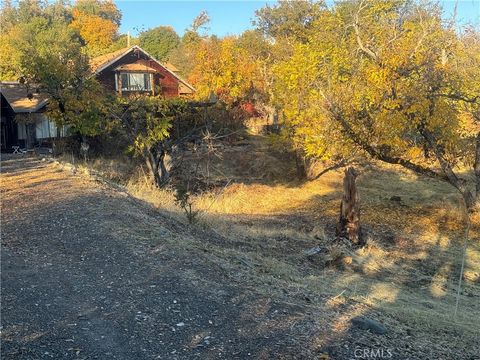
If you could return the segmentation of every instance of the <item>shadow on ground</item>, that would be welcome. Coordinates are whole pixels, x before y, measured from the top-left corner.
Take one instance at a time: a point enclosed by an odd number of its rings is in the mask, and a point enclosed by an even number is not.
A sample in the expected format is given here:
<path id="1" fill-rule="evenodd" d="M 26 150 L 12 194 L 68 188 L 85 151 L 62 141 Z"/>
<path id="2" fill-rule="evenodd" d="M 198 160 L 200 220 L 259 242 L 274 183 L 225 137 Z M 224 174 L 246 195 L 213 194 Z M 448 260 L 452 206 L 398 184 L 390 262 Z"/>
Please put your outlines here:
<path id="1" fill-rule="evenodd" d="M 337 193 L 312 198 L 304 204 L 304 209 L 315 208 L 319 212 L 313 219 L 308 211 L 267 216 L 222 215 L 223 226 L 232 229 L 229 236 L 213 228 L 189 227 L 177 220 L 178 215 L 156 211 L 151 205 L 88 179 L 76 176 L 34 159 L 4 161 L 2 165 L 2 359 L 189 359 L 193 358 L 220 359 L 315 359 L 323 355 L 335 359 L 355 358 L 359 349 L 390 350 L 394 359 L 474 359 L 478 353 L 473 315 L 478 313 L 478 283 L 466 286 L 461 298 L 462 311 L 457 324 L 450 320 L 454 300 L 452 282 L 458 275 L 458 245 L 442 237 L 444 222 L 440 222 L 437 242 L 423 246 L 403 239 L 395 233 L 389 239 L 378 235 L 384 233 L 371 224 L 374 245 L 363 252 L 349 254 L 353 261 L 341 268 L 334 264 L 328 266 L 304 255 L 302 251 L 317 244 L 327 247 L 335 219 L 328 211 L 328 202 L 336 202 Z M 359 315 L 378 320 L 388 328 L 387 335 L 378 335 L 353 327 L 349 319 Z M 313 223 L 324 228 L 324 238 L 315 238 Z M 242 236 L 238 230 L 251 228 Z"/>
<path id="2" fill-rule="evenodd" d="M 296 307 L 257 293 L 241 280 L 237 272 L 223 269 L 208 251 L 185 247 L 196 235 L 179 223 L 155 211 L 149 206 L 99 184 L 75 176 L 33 159 L 11 160 L 2 164 L 2 190 L 7 190 L 2 200 L 2 359 L 109 359 L 172 359 L 209 358 L 213 359 L 236 358 L 300 358 L 306 356 L 289 324 L 294 322 Z"/>

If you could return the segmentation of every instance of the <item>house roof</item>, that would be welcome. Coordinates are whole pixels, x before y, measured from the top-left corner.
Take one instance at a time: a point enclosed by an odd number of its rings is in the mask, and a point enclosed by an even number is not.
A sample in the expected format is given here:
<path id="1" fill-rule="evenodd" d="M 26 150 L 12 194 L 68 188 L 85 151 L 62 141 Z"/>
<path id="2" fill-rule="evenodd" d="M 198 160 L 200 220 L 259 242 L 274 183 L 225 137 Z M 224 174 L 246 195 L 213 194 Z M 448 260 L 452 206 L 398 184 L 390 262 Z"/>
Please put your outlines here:
<path id="1" fill-rule="evenodd" d="M 157 70 L 143 63 L 133 63 L 129 64 L 124 64 L 119 66 L 114 69 L 117 71 L 133 71 L 152 72 L 156 72 Z"/>
<path id="2" fill-rule="evenodd" d="M 131 48 L 127 47 L 126 47 L 110 53 L 106 54 L 90 59 L 90 65 L 93 72 L 95 73 L 99 72 L 97 70 L 104 67 L 105 64 L 108 64 L 112 62 L 112 60 L 115 60 L 122 57 L 130 52 Z"/>
<path id="3" fill-rule="evenodd" d="M 36 112 L 40 110 L 46 105 L 48 100 L 46 94 L 38 93 L 32 90 L 31 88 L 29 92 L 25 85 L 18 82 L 0 82 L 0 91 L 9 104 L 12 108 L 15 113 L 29 113 Z"/>
<path id="4" fill-rule="evenodd" d="M 179 86 L 179 94 L 185 94 L 183 95 L 189 94 L 193 94 L 194 90 L 186 86 L 182 83 L 180 81 Z"/>
<path id="5" fill-rule="evenodd" d="M 179 71 L 174 65 L 169 62 L 165 64 L 164 67 L 173 72 L 177 72 Z"/>
<path id="6" fill-rule="evenodd" d="M 194 87 L 187 82 L 175 73 L 174 70 L 169 69 L 167 66 L 161 63 L 148 53 L 137 45 L 135 45 L 128 48 L 124 48 L 111 53 L 100 56 L 92 59 L 91 64 L 92 71 L 96 74 L 100 73 L 107 68 L 120 59 L 136 49 L 141 51 L 148 57 L 154 61 L 168 72 L 171 74 L 187 87 L 193 91 L 195 91 Z"/>

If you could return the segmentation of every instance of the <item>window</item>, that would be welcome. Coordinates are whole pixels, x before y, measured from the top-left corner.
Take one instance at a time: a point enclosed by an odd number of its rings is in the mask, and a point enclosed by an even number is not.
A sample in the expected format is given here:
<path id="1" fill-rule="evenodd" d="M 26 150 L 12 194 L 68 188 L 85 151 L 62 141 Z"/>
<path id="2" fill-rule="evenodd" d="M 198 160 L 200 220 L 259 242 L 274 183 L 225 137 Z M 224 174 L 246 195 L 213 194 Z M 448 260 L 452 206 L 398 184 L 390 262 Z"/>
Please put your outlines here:
<path id="1" fill-rule="evenodd" d="M 146 73 L 121 73 L 120 75 L 121 77 L 122 91 L 150 91 L 151 89 L 150 74 Z"/>

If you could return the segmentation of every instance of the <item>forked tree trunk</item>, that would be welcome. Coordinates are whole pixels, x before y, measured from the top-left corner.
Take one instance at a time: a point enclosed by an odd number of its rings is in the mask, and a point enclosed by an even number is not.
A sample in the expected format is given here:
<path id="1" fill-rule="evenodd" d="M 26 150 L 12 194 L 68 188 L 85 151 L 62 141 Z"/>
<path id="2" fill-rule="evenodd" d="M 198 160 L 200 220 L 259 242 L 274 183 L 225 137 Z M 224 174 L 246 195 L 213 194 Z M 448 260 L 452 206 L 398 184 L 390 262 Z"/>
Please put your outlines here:
<path id="1" fill-rule="evenodd" d="M 356 245 L 364 245 L 365 242 L 362 234 L 360 222 L 360 209 L 359 198 L 356 186 L 356 178 L 358 175 L 354 168 L 350 167 L 345 172 L 345 176 L 343 182 L 343 190 L 344 192 L 341 203 L 339 221 L 337 225 L 336 236 L 346 238 Z"/>
<path id="2" fill-rule="evenodd" d="M 157 187 L 159 187 L 160 181 L 160 179 L 158 171 L 158 163 L 156 159 L 155 155 L 152 150 L 147 150 L 145 156 L 146 164 L 148 169 L 150 173 L 153 178 L 154 184 Z"/>

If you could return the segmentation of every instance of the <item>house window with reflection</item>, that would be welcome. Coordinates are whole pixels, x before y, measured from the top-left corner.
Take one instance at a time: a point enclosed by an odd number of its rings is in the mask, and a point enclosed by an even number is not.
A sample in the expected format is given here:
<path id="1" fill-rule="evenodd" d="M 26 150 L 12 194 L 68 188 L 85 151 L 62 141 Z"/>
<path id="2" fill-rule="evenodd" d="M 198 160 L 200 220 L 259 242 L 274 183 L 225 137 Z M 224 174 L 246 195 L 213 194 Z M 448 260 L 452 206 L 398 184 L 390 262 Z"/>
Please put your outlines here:
<path id="1" fill-rule="evenodd" d="M 120 73 L 121 87 L 121 91 L 151 91 L 151 73 Z"/>

